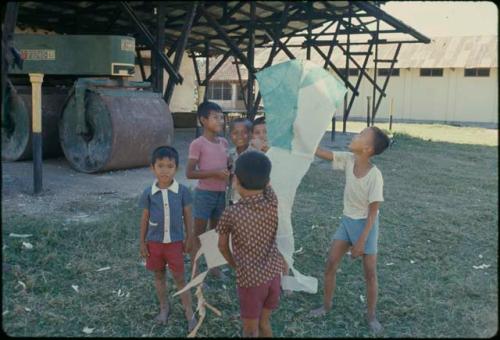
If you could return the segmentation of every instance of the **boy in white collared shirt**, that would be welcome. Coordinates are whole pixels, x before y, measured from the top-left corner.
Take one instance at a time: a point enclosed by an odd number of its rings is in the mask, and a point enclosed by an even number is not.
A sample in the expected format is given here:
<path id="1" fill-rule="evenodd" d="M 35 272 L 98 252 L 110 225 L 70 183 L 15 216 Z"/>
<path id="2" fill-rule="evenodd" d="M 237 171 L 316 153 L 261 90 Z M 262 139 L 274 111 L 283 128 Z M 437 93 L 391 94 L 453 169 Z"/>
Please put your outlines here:
<path id="1" fill-rule="evenodd" d="M 332 165 L 334 170 L 344 170 L 346 178 L 346 183 L 344 193 L 344 208 L 341 222 L 333 238 L 329 253 L 324 276 L 324 299 L 323 306 L 311 311 L 311 316 L 322 316 L 332 308 L 332 300 L 336 282 L 336 272 L 343 256 L 352 245 L 352 258 L 362 257 L 367 290 L 368 324 L 371 330 L 377 333 L 383 330 L 375 314 L 378 291 L 376 268 L 379 216 L 379 204 L 384 201 L 383 194 L 383 178 L 379 169 L 369 161 L 372 157 L 381 153 L 390 145 L 389 137 L 377 127 L 368 127 L 353 138 L 349 146 L 350 152 L 333 152 L 318 148 L 315 155 L 326 160 L 333 161 Z"/>
<path id="2" fill-rule="evenodd" d="M 178 183 L 174 178 L 178 165 L 178 153 L 174 148 L 167 146 L 162 146 L 155 149 L 152 155 L 151 168 L 157 178 L 154 184 L 146 188 L 141 197 L 139 205 L 143 210 L 141 221 L 140 236 L 140 253 L 146 260 L 146 268 L 155 273 L 155 286 L 160 305 L 160 312 L 155 320 L 162 324 L 166 324 L 170 310 L 166 295 L 166 265 L 170 269 L 178 290 L 182 289 L 185 285 L 183 251 L 188 252 L 192 246 L 192 229 L 191 196 L 188 188 Z M 196 320 L 192 310 L 190 290 L 180 295 L 188 324 L 188 332 L 192 330 L 196 324 Z"/>

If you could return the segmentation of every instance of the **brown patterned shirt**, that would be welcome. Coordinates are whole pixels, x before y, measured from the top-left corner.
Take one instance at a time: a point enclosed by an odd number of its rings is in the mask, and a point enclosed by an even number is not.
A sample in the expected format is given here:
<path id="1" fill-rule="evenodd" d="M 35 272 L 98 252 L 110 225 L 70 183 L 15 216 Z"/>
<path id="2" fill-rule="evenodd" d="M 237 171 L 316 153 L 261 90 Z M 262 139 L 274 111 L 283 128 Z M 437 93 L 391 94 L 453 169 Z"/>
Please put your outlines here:
<path id="1" fill-rule="evenodd" d="M 271 187 L 267 187 L 262 194 L 242 198 L 235 204 L 226 208 L 219 221 L 216 229 L 219 234 L 230 234 L 231 240 L 232 252 L 236 265 L 237 286 L 242 287 L 253 287 L 269 281 L 282 272 L 283 264 L 283 259 L 277 248 L 276 237 L 278 222 L 277 208 L 278 204 L 277 198 Z"/>

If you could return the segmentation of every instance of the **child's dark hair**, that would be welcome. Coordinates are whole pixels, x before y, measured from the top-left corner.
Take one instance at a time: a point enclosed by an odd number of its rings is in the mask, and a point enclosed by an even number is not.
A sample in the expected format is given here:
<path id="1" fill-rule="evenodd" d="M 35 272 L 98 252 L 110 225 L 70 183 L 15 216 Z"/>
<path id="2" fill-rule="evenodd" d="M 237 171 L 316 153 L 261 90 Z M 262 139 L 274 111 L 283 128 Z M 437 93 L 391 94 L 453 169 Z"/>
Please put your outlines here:
<path id="1" fill-rule="evenodd" d="M 264 153 L 256 151 L 248 151 L 239 156 L 236 162 L 235 174 L 240 184 L 244 189 L 251 190 L 263 190 L 269 182 L 271 169 L 271 162 L 267 156 Z"/>
<path id="2" fill-rule="evenodd" d="M 167 158 L 171 160 L 173 159 L 175 162 L 176 167 L 178 167 L 179 160 L 179 156 L 177 151 L 175 148 L 168 146 L 159 146 L 153 151 L 151 159 L 151 164 L 153 167 L 157 160 Z"/>
<path id="3" fill-rule="evenodd" d="M 374 134 L 374 155 L 378 155 L 382 153 L 385 149 L 387 149 L 390 144 L 390 139 L 380 128 L 373 126 L 370 128 L 373 130 Z"/>
<path id="4" fill-rule="evenodd" d="M 261 116 L 263 117 L 260 117 L 254 120 L 253 123 L 252 127 L 252 131 L 253 133 L 253 128 L 257 125 L 266 124 L 265 120 L 265 116 Z"/>
<path id="5" fill-rule="evenodd" d="M 221 112 L 222 112 L 222 108 L 216 103 L 208 101 L 205 101 L 199 105 L 197 111 L 197 115 L 198 119 L 202 125 L 201 121 L 201 117 L 208 118 L 210 111 Z"/>
<path id="6" fill-rule="evenodd" d="M 230 131 L 232 131 L 233 130 L 235 125 L 239 123 L 243 123 L 246 128 L 248 132 L 251 132 L 252 126 L 252 124 L 250 120 L 246 118 L 239 118 L 232 120 L 230 124 Z"/>

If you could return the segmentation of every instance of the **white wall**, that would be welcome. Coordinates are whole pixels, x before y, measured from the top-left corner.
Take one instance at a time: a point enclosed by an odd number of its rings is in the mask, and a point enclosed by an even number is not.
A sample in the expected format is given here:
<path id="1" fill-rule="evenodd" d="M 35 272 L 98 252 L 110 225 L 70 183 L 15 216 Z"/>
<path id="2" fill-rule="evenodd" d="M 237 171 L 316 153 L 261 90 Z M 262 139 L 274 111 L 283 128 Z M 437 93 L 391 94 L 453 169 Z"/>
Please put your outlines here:
<path id="1" fill-rule="evenodd" d="M 232 89 L 232 96 L 231 100 L 219 100 L 209 99 L 212 101 L 218 104 L 224 111 L 228 111 L 233 110 L 240 112 L 238 111 L 246 110 L 245 105 L 243 100 L 238 100 L 239 89 L 238 88 L 238 83 L 231 83 Z"/>
<path id="2" fill-rule="evenodd" d="M 455 69 L 456 76 L 455 93 L 455 106 L 451 119 L 458 121 L 476 121 L 498 123 L 498 68 L 490 70 L 490 77 L 464 77 L 464 69 Z"/>
<path id="3" fill-rule="evenodd" d="M 397 119 L 460 122 L 498 123 L 498 69 L 490 69 L 490 77 L 464 77 L 464 68 L 452 69 L 448 68 L 443 70 L 443 77 L 420 77 L 420 69 L 400 69 L 400 77 L 391 76 L 386 92 L 388 96 L 383 98 L 377 113 L 376 118 L 388 119 L 389 115 L 390 99 L 394 99 L 393 119 Z M 360 95 L 355 101 L 352 109 L 349 118 L 366 119 L 367 101 L 366 96 L 372 97 L 372 91 L 373 87 L 368 80 L 363 79 L 360 86 Z M 385 77 L 377 77 L 377 83 L 381 88 Z M 338 118 L 342 117 L 342 111 L 337 113 Z M 373 77 L 373 70 L 369 70 L 369 74 Z M 350 77 L 354 83 L 356 77 Z"/>
<path id="4" fill-rule="evenodd" d="M 385 118 L 389 117 L 390 98 L 394 98 L 394 113 L 403 111 L 405 102 L 404 101 L 407 73 L 408 71 L 402 69 L 400 72 L 400 76 L 391 76 L 386 89 L 387 97 L 382 98 L 376 117 Z M 366 119 L 367 105 L 367 96 L 370 96 L 370 110 L 372 111 L 373 90 L 373 86 L 367 79 L 363 77 L 359 90 L 359 94 L 355 99 L 349 117 L 353 117 Z M 377 79 L 377 84 L 382 88 L 386 78 L 378 76 Z M 348 78 L 354 85 L 356 81 L 357 76 L 352 76 Z M 341 118 L 343 115 L 343 105 L 341 111 L 337 113 L 337 119 Z M 373 78 L 373 70 L 368 70 L 368 74 Z M 352 96 L 352 92 L 350 90 L 348 102 Z"/>
<path id="5" fill-rule="evenodd" d="M 420 69 L 400 69 L 400 76 L 391 76 L 386 90 L 387 96 L 383 98 L 379 107 L 376 118 L 388 119 L 391 97 L 394 101 L 393 119 L 462 122 L 498 123 L 498 68 L 490 69 L 490 77 L 464 77 L 464 68 L 452 69 L 448 68 L 443 71 L 443 77 L 420 77 Z M 176 86 L 170 107 L 172 112 L 187 112 L 196 110 L 196 81 L 191 60 L 185 57 L 181 66 L 181 73 L 184 78 L 183 84 Z M 349 118 L 366 119 L 367 101 L 366 96 L 372 97 L 373 85 L 363 77 L 360 86 L 360 95 L 355 100 Z M 224 110 L 244 110 L 244 102 L 237 99 L 235 90 L 232 99 L 216 101 Z M 381 88 L 386 77 L 377 76 L 377 83 Z M 139 68 L 137 66 L 134 80 L 141 80 Z M 343 111 L 343 106 L 337 114 L 337 120 L 342 119 Z M 150 75 L 150 66 L 145 66 L 146 76 Z M 165 71 L 165 88 L 168 80 L 168 75 Z M 350 77 L 351 82 L 355 83 L 356 77 Z M 373 77 L 373 68 L 367 71 Z"/>

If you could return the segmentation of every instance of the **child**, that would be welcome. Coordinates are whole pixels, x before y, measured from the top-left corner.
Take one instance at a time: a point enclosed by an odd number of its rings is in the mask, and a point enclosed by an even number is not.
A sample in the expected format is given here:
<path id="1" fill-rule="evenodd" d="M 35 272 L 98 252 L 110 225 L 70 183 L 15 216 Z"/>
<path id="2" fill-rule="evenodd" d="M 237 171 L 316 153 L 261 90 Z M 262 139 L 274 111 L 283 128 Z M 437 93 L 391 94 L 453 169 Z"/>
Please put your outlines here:
<path id="1" fill-rule="evenodd" d="M 253 123 L 252 130 L 252 139 L 250 145 L 254 148 L 263 152 L 267 152 L 269 148 L 267 141 L 267 131 L 265 123 L 265 117 L 260 117 L 255 119 Z"/>
<path id="2" fill-rule="evenodd" d="M 244 118 L 239 118 L 232 121 L 230 125 L 230 134 L 231 140 L 234 145 L 234 147 L 230 149 L 229 153 L 231 168 L 230 166 L 231 178 L 234 174 L 234 165 L 239 156 L 243 153 L 247 151 L 257 150 L 249 145 L 250 139 L 250 135 L 252 127 L 252 123 L 248 119 Z M 232 187 L 230 178 L 228 190 L 227 194 L 228 202 L 228 206 L 238 201 L 240 197 L 237 191 Z"/>
<path id="3" fill-rule="evenodd" d="M 271 162 L 263 153 L 256 151 L 249 151 L 241 155 L 236 162 L 234 186 L 241 196 L 239 201 L 225 210 L 216 229 L 219 234 L 218 247 L 230 266 L 236 270 L 237 287 L 240 303 L 240 314 L 243 324 L 243 337 L 272 337 L 272 332 L 270 322 L 270 317 L 272 310 L 277 308 L 279 302 L 281 274 L 283 265 L 283 261 L 276 244 L 276 238 L 278 223 L 277 207 L 278 203 L 275 193 L 269 185 L 269 179 L 271 168 Z M 229 247 L 229 240 L 231 236 L 232 251 Z"/>
<path id="4" fill-rule="evenodd" d="M 269 150 L 266 124 L 264 115 L 254 120 L 252 128 L 252 140 L 250 146 L 255 149 L 259 150 L 265 153 Z M 289 269 L 288 265 L 283 258 L 284 267 L 283 265 L 283 275 L 289 275 Z M 292 293 L 292 291 L 287 289 L 283 291 L 285 296 L 290 296 Z"/>
<path id="5" fill-rule="evenodd" d="M 319 316 L 323 315 L 332 308 L 332 300 L 336 282 L 336 272 L 343 256 L 352 244 L 352 259 L 362 255 L 364 272 L 367 287 L 368 323 L 371 330 L 377 333 L 383 329 L 376 317 L 375 313 L 378 287 L 376 271 L 376 263 L 379 217 L 379 205 L 383 200 L 383 179 L 380 170 L 374 165 L 370 161 L 373 156 L 380 154 L 389 146 L 389 139 L 378 127 L 368 127 L 352 139 L 349 148 L 352 152 L 335 152 L 317 149 L 316 156 L 326 160 L 333 161 L 333 169 L 344 170 L 346 177 L 346 183 L 344 193 L 344 206 L 342 220 L 333 238 L 324 275 L 324 299 L 323 306 L 310 312 L 312 316 Z"/>
<path id="6" fill-rule="evenodd" d="M 207 220 L 210 222 L 210 229 L 215 228 L 225 206 L 225 195 L 226 187 L 230 173 L 228 169 L 229 164 L 228 153 L 228 143 L 225 138 L 216 136 L 222 131 L 223 125 L 223 114 L 220 106 L 212 102 L 206 101 L 199 105 L 197 115 L 203 128 L 203 134 L 190 144 L 186 175 L 187 179 L 199 179 L 194 196 L 194 243 L 191 254 L 191 258 L 193 261 L 200 246 L 198 236 L 206 231 Z M 218 268 L 213 268 L 210 272 L 222 278 L 222 274 Z"/>
<path id="7" fill-rule="evenodd" d="M 174 148 L 167 146 L 160 146 L 153 151 L 151 162 L 151 169 L 156 177 L 156 181 L 145 189 L 140 199 L 139 205 L 143 210 L 140 231 L 140 255 L 146 259 L 146 268 L 154 272 L 156 291 L 160 305 L 160 312 L 155 320 L 162 324 L 166 324 L 170 310 L 166 295 L 166 276 L 165 266 L 167 265 L 171 272 L 178 290 L 185 286 L 183 252 L 188 252 L 191 244 L 191 217 L 191 197 L 188 189 L 176 181 L 174 177 L 178 166 L 178 153 Z M 181 299 L 188 324 L 188 332 L 194 328 L 197 322 L 191 306 L 191 296 L 189 290 L 181 295 Z"/>

